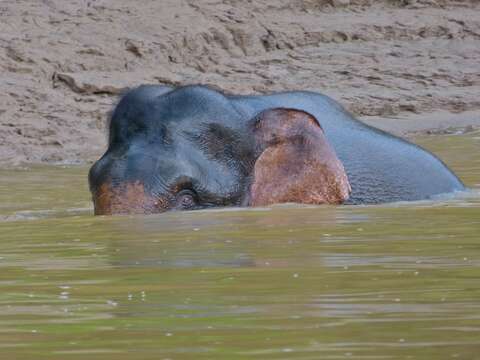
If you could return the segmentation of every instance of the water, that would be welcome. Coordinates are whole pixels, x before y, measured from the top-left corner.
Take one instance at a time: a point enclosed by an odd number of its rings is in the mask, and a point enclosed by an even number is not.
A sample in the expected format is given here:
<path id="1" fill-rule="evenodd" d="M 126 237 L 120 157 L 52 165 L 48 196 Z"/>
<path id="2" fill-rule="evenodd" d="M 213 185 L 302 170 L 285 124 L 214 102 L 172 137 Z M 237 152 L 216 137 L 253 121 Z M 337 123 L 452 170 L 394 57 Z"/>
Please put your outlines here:
<path id="1" fill-rule="evenodd" d="M 334 207 L 277 206 L 271 209 L 234 209 L 126 217 L 93 217 L 86 182 L 86 168 L 38 167 L 0 171 L 0 337 L 1 359 L 398 359 L 480 359 L 480 161 L 480 134 L 418 138 L 419 142 L 442 157 L 474 191 L 435 201 L 374 206 Z"/>

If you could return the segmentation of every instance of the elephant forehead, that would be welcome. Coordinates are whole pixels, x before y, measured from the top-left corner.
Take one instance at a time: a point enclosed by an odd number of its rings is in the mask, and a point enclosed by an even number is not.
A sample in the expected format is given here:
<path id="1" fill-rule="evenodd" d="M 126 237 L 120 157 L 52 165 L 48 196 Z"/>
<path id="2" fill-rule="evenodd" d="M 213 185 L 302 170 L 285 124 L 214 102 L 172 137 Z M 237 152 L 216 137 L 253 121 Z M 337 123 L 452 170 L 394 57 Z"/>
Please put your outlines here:
<path id="1" fill-rule="evenodd" d="M 226 120 L 230 119 L 234 120 L 240 118 L 241 114 L 237 110 L 230 100 L 220 93 L 209 88 L 198 86 L 187 86 L 168 93 L 154 100 L 155 109 L 162 113 L 164 117 L 171 120 L 188 119 L 194 119 L 214 121 L 222 119 Z"/>
<path id="2" fill-rule="evenodd" d="M 191 86 L 182 88 L 154 97 L 147 97 L 138 89 L 133 90 L 124 96 L 117 106 L 111 118 L 110 125 L 110 144 L 123 143 L 139 137 L 145 138 L 155 142 L 168 144 L 174 142 L 174 137 L 176 133 L 201 127 L 206 124 L 217 123 L 233 127 L 240 126 L 243 117 L 229 99 L 217 92 L 204 87 Z"/>

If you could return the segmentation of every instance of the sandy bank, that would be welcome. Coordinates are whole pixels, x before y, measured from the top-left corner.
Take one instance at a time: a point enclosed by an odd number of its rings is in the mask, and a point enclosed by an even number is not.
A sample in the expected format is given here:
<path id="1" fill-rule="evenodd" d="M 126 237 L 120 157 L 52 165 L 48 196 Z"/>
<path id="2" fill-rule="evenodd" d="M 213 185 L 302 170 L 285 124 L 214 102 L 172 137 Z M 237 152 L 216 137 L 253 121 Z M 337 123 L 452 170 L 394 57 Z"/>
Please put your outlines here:
<path id="1" fill-rule="evenodd" d="M 368 123 L 400 134 L 437 129 L 480 127 L 480 5 L 477 1 L 401 0 L 370 1 L 366 0 L 261 0 L 250 2 L 227 0 L 171 0 L 135 2 L 123 0 L 71 1 L 54 0 L 1 2 L 0 10 L 0 163 L 43 162 L 89 162 L 101 154 L 105 146 L 104 126 L 108 112 L 119 94 L 127 88 L 144 83 L 185 84 L 202 83 L 240 94 L 300 89 L 319 91 L 331 96 Z"/>

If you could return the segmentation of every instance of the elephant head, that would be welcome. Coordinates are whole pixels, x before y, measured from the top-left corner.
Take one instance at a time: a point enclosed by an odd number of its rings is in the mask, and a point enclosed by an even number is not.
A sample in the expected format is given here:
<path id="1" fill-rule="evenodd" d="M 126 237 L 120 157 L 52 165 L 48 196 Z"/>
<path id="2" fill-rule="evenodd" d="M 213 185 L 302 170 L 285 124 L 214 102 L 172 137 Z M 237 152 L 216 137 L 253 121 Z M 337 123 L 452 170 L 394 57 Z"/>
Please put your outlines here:
<path id="1" fill-rule="evenodd" d="M 115 108 L 110 122 L 108 151 L 90 168 L 89 181 L 96 215 L 134 213 L 157 213 L 175 209 L 184 210 L 223 206 L 258 206 L 289 202 L 313 204 L 340 204 L 349 197 L 350 187 L 344 168 L 327 140 L 319 122 L 311 115 L 300 110 L 280 108 L 266 110 L 249 119 L 225 97 L 217 92 L 201 87 L 184 87 L 155 97 L 149 87 L 141 87 L 126 94 Z"/>

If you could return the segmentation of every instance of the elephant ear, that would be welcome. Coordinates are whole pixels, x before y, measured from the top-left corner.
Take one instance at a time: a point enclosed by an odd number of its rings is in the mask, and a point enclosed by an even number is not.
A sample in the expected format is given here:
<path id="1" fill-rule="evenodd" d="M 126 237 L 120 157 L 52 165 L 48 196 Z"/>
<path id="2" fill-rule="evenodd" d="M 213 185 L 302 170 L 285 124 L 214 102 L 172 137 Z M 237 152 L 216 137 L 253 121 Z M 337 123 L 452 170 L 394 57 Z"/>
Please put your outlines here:
<path id="1" fill-rule="evenodd" d="M 340 204 L 347 200 L 351 191 L 350 185 L 344 168 L 327 139 L 317 119 L 310 114 L 299 110 L 278 108 L 267 110 L 259 114 L 251 123 L 255 144 L 255 152 L 256 160 L 254 165 L 249 196 L 249 205 L 254 206 L 270 205 L 275 203 Z"/>

